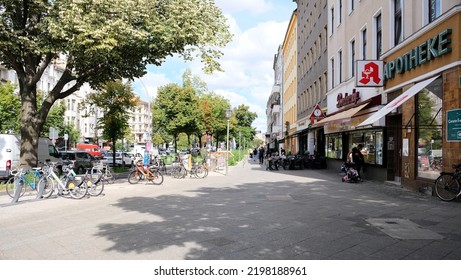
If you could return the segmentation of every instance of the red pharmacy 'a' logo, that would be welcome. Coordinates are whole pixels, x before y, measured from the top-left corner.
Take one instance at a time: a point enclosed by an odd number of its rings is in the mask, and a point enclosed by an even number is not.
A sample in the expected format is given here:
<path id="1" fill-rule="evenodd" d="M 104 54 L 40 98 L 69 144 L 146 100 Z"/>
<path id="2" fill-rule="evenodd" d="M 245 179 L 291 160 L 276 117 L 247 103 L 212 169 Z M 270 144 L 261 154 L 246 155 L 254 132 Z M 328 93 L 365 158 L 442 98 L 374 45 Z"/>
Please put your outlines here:
<path id="1" fill-rule="evenodd" d="M 359 82 L 363 84 L 367 84 L 372 80 L 374 84 L 379 84 L 381 80 L 379 76 L 379 67 L 376 63 L 372 62 L 371 62 L 364 65 L 364 69 L 362 72 L 362 79 L 359 80 Z"/>

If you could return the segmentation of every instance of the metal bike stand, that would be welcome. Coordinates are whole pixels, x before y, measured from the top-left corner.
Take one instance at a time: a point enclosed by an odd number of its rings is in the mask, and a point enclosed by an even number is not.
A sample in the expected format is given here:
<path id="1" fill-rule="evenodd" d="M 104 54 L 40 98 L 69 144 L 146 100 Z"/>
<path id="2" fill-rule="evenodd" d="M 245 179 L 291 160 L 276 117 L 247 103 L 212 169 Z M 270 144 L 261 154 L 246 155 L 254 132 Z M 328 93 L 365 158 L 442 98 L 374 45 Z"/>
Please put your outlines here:
<path id="1" fill-rule="evenodd" d="M 15 194 L 11 202 L 11 204 L 17 203 L 19 200 L 19 199 L 21 192 L 22 187 L 24 187 L 24 185 L 19 187 L 19 190 L 18 187 L 19 178 L 18 180 L 14 180 L 14 186 Z"/>
<path id="2" fill-rule="evenodd" d="M 37 182 L 37 191 L 37 195 L 35 199 L 42 199 L 43 193 L 45 188 L 43 187 L 39 184 L 38 183 L 41 182 L 42 182 L 42 185 L 45 181 L 46 180 L 41 181 L 43 180 L 39 180 L 39 182 Z"/>

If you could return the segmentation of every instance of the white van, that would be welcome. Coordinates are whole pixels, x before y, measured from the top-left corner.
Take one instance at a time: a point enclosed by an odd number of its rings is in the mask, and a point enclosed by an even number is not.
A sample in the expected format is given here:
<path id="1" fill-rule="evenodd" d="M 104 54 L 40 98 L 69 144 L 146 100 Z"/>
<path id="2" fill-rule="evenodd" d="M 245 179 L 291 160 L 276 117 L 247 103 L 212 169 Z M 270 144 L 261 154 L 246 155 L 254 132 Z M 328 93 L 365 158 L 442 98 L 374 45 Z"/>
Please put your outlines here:
<path id="1" fill-rule="evenodd" d="M 21 139 L 19 135 L 9 134 L 0 134 L 0 179 L 4 179 L 9 178 L 11 169 L 19 166 L 20 156 L 20 141 Z M 61 161 L 59 154 L 55 147 L 48 138 L 40 138 L 38 148 L 38 161 L 44 162 L 48 160 L 55 162 L 57 161 Z"/>

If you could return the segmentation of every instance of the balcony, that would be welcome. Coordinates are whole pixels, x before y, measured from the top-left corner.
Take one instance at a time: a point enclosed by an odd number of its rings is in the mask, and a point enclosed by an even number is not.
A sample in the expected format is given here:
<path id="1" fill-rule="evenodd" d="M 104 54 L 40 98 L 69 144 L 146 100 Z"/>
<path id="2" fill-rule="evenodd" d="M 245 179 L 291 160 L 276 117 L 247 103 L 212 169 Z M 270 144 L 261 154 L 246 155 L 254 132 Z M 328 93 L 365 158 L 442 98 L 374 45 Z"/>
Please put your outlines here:
<path id="1" fill-rule="evenodd" d="M 280 85 L 274 85 L 272 88 L 272 93 L 280 93 L 281 87 Z"/>
<path id="2" fill-rule="evenodd" d="M 278 105 L 272 105 L 271 115 L 272 114 L 279 114 L 280 112 L 280 107 L 282 106 Z"/>

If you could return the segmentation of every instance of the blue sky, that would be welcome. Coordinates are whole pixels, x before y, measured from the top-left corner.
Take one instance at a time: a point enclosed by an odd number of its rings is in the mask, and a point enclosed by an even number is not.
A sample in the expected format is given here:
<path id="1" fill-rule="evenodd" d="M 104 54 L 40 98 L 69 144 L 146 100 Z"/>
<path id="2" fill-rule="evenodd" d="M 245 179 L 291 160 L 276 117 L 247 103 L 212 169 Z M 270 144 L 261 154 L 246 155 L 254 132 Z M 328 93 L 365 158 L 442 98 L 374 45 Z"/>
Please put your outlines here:
<path id="1" fill-rule="evenodd" d="M 143 77 L 134 81 L 133 86 L 136 93 L 145 101 L 151 101 L 156 97 L 157 88 L 169 83 L 175 83 L 182 84 L 182 75 L 186 69 L 191 69 L 193 74 L 198 75 L 207 83 L 208 89 L 228 99 L 233 107 L 243 104 L 248 105 L 251 111 L 258 113 L 258 118 L 253 124 L 257 129 L 266 132 L 266 122 L 265 107 L 274 82 L 273 61 L 279 45 L 283 42 L 287 26 L 292 13 L 296 6 L 294 2 L 287 0 L 215 0 L 216 5 L 222 9 L 224 14 L 227 18 L 231 33 L 234 34 L 233 41 L 223 50 L 224 54 L 220 61 L 224 72 L 217 72 L 210 75 L 204 74 L 201 70 L 202 66 L 199 61 L 195 61 L 186 63 L 178 58 L 168 58 L 161 67 L 148 66 L 148 73 Z"/>

